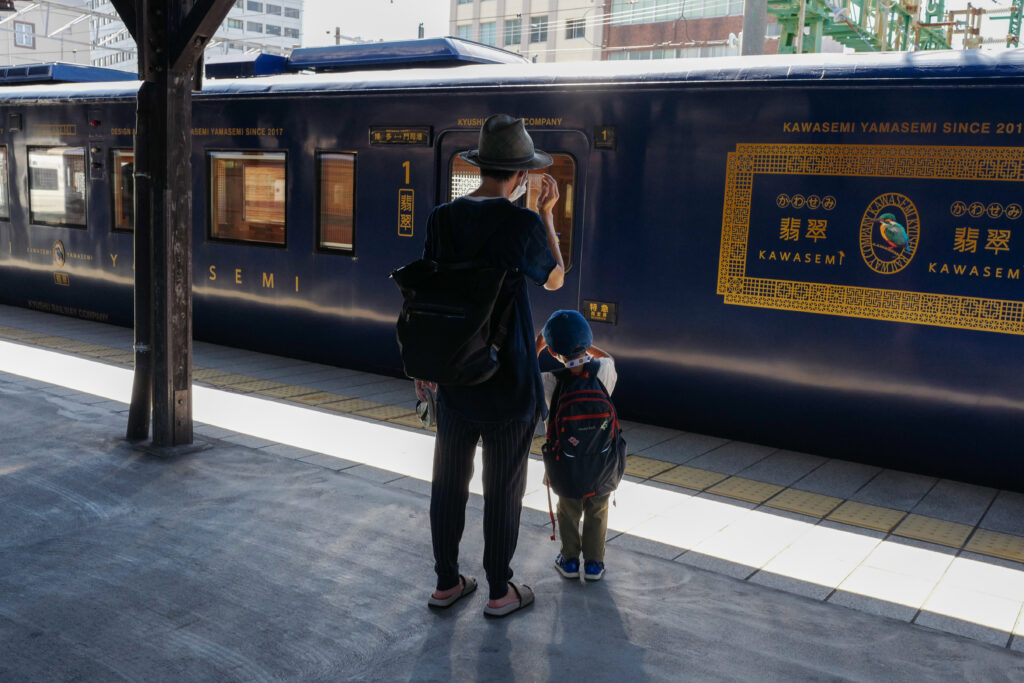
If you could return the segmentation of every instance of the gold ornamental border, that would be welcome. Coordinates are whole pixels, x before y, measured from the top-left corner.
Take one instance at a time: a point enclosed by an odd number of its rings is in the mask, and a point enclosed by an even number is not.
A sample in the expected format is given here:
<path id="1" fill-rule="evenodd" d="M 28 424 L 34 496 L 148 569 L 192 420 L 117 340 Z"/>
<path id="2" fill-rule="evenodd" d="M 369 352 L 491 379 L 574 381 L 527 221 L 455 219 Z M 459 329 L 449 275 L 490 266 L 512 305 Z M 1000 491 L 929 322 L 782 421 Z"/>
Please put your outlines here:
<path id="1" fill-rule="evenodd" d="M 1024 182 L 1024 148 L 926 146 L 779 144 L 737 144 L 735 152 L 728 154 L 717 292 L 728 304 L 1024 335 L 1024 301 L 1018 301 L 810 282 L 748 277 L 746 271 L 753 178 L 756 174 L 966 180 L 1005 182 Z"/>

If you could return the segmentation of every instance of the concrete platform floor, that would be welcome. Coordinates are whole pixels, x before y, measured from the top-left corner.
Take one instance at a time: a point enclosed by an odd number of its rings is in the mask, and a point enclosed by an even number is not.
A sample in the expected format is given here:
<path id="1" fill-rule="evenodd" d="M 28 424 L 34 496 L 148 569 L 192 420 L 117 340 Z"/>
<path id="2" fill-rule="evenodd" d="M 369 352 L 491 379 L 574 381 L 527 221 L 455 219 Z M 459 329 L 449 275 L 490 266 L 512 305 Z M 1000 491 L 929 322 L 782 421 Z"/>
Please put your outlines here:
<path id="1" fill-rule="evenodd" d="M 196 388 L 197 411 L 210 423 L 197 426 L 197 447 L 163 458 L 122 441 L 127 405 L 103 393 L 118 393 L 116 377 L 100 394 L 66 386 L 86 382 L 93 369 L 107 378 L 121 368 L 21 344 L 0 341 L 0 363 L 18 356 L 21 369 L 0 372 L 0 680 L 543 680 L 567 677 L 601 680 L 1023 680 L 1024 666 L 1012 629 L 1001 631 L 958 617 L 936 625 L 850 609 L 838 601 L 783 591 L 756 580 L 756 567 L 735 579 L 720 556 L 677 547 L 671 559 L 645 534 L 618 533 L 609 546 L 609 572 L 604 581 L 586 586 L 561 579 L 549 565 L 556 550 L 542 525 L 547 513 L 527 511 L 514 568 L 537 591 L 537 605 L 500 622 L 483 619 L 484 590 L 439 615 L 424 607 L 432 578 L 427 517 L 430 434 L 392 424 L 269 401 L 218 389 Z M 787 544 L 805 563 L 845 555 L 856 545 L 870 545 L 878 555 L 859 567 L 885 573 L 883 556 L 905 561 L 892 542 L 819 521 Z M 716 543 L 724 543 L 730 526 L 739 546 L 755 544 L 765 529 L 807 524 L 785 515 L 751 516 L 753 508 L 690 492 L 680 508 L 729 506 L 745 523 L 725 526 Z M 1013 562 L 953 553 L 939 573 L 956 587 L 957 561 L 979 563 L 993 584 L 1005 584 L 974 600 L 976 610 L 1010 609 L 995 594 L 1006 591 L 1024 599 Z M 226 423 L 264 404 L 284 427 L 315 426 L 323 443 L 281 443 Z M 464 571 L 481 577 L 480 499 L 472 497 L 463 549 Z M 624 484 L 618 506 L 636 511 L 635 499 L 679 495 L 670 485 L 646 480 Z M 935 568 L 936 551 L 905 542 L 921 563 L 906 572 L 905 592 Z M 871 598 L 872 604 L 897 611 L 908 603 L 895 588 L 892 601 Z M 22 317 L 0 309 L 0 325 Z M 38 324 L 80 323 L 47 316 Z M 915 608 L 917 617 L 941 614 Z"/>

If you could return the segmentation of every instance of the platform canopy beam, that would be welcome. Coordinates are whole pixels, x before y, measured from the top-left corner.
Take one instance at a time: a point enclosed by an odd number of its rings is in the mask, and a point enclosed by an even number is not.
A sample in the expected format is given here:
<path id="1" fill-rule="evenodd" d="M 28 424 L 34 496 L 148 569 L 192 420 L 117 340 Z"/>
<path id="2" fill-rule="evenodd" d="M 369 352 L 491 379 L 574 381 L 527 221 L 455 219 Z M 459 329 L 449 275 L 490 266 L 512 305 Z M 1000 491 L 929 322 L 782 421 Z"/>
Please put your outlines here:
<path id="1" fill-rule="evenodd" d="M 111 0 L 138 45 L 140 87 L 137 99 L 137 118 L 135 142 L 135 378 L 126 437 L 137 441 L 147 437 L 151 400 L 154 446 L 186 445 L 193 442 L 192 399 L 192 188 L 191 165 L 192 89 L 200 83 L 202 49 L 233 6 L 235 0 Z"/>

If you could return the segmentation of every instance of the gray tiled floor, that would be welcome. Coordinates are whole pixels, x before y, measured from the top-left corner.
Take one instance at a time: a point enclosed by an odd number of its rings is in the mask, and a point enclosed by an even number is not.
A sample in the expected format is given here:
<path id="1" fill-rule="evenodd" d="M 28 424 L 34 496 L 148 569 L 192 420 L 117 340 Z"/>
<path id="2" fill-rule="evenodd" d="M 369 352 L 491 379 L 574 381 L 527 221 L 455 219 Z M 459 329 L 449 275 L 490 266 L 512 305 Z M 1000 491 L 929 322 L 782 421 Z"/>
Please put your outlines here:
<path id="1" fill-rule="evenodd" d="M 1024 535 L 1024 494 L 1005 490 L 999 492 L 988 512 L 979 524 L 981 528 L 1018 535 Z"/>
<path id="2" fill-rule="evenodd" d="M 685 464 L 691 460 L 727 443 L 728 440 L 711 436 L 682 432 L 672 438 L 640 451 L 632 451 L 636 454 L 680 464 Z"/>
<path id="3" fill-rule="evenodd" d="M 691 460 L 687 464 L 691 466 L 731 475 L 736 474 L 764 459 L 777 450 L 770 446 L 765 446 L 737 441 L 731 441 L 720 446 Z"/>
<path id="4" fill-rule="evenodd" d="M 826 459 L 818 456 L 790 451 L 779 450 L 738 473 L 740 476 L 783 486 L 789 486 L 825 463 Z"/>
<path id="5" fill-rule="evenodd" d="M 937 482 L 937 478 L 891 470 L 886 470 L 881 472 L 862 488 L 853 495 L 850 499 L 863 503 L 903 510 L 912 510 Z"/>
<path id="6" fill-rule="evenodd" d="M 996 497 L 997 491 L 990 488 L 948 480 L 940 480 L 913 509 L 914 513 L 945 520 L 973 525 L 978 523 Z"/>
<path id="7" fill-rule="evenodd" d="M 747 478 L 970 524 L 981 521 L 980 527 L 1024 536 L 1024 495 L 827 459 L 813 455 L 624 421 L 630 453 Z M 783 527 L 798 515 L 705 493 L 683 498 L 672 511 L 638 520 L 635 529 L 622 533 L 614 532 L 608 547 L 634 550 L 795 593 L 954 632 L 966 629 L 968 636 L 994 643 L 989 627 L 965 628 L 960 620 L 933 619 L 927 611 L 901 604 L 898 589 L 907 578 L 891 567 L 872 568 L 873 545 L 883 541 L 928 552 L 932 565 L 956 554 L 948 549 L 850 526 L 804 518 L 801 525 L 809 529 L 836 529 L 865 542 L 864 581 L 891 580 L 894 592 L 891 601 L 867 597 L 841 584 L 838 588 L 792 578 L 764 569 L 775 557 L 800 544 L 799 531 L 781 534 L 774 547 L 765 548 L 759 558 L 737 562 L 700 551 L 732 535 L 743 538 L 744 515 L 769 515 Z M 330 389 L 347 396 L 358 394 L 376 402 L 410 406 L 415 401 L 408 381 L 197 343 L 195 350 L 195 364 L 320 390 Z M 426 495 L 428 483 L 376 467 L 274 443 L 208 425 L 196 425 L 197 435 L 257 448 L 266 453 L 349 474 Z M 131 346 L 130 330 L 0 307 L 0 322 L 106 345 Z M 0 386 L 15 391 L 28 387 L 74 400 L 73 393 L 40 382 L 4 379 Z M 688 505 L 715 504 L 721 519 L 684 515 Z M 981 564 L 1024 573 L 1024 565 L 979 555 Z M 644 529 L 669 529 L 678 545 L 642 537 Z M 128 406 L 100 398 L 89 408 L 124 413 Z M 543 527 L 547 513 L 531 509 L 523 523 Z M 680 488 L 664 483 L 642 482 L 649 489 L 685 495 Z M 1021 649 L 1022 637 L 1010 640 L 1010 648 Z M 482 500 L 473 496 L 470 505 L 479 510 Z M 972 554 L 961 551 L 958 556 L 969 559 Z M 908 590 L 922 590 L 920 585 L 908 586 Z M 1003 632 L 1005 648 L 1010 634 Z"/>
<path id="8" fill-rule="evenodd" d="M 863 464 L 837 460 L 830 460 L 798 480 L 794 485 L 799 489 L 825 495 L 848 498 L 864 486 L 882 470 L 879 468 Z"/>

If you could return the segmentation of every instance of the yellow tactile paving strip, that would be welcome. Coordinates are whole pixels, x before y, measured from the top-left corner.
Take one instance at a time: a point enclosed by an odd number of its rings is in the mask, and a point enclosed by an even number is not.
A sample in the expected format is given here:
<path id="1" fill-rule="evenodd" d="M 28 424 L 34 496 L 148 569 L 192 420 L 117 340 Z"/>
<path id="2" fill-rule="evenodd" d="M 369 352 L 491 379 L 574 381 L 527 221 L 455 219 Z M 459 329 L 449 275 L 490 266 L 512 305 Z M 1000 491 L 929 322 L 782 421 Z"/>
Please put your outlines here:
<path id="1" fill-rule="evenodd" d="M 896 535 L 926 541 L 955 548 L 963 547 L 973 529 L 970 525 L 931 518 L 915 514 L 909 514 L 892 532 Z"/>
<path id="2" fill-rule="evenodd" d="M 1024 537 L 993 531 L 978 529 L 967 544 L 965 550 L 1020 562 L 1024 562 Z"/>
<path id="3" fill-rule="evenodd" d="M 390 423 L 415 428 L 423 429 L 422 421 L 414 414 L 409 415 L 393 418 L 386 420 Z M 432 426 L 428 428 L 431 431 L 436 432 L 436 426 Z"/>
<path id="4" fill-rule="evenodd" d="M 340 397 L 342 400 L 333 401 L 319 404 L 319 407 L 339 412 L 354 413 L 371 409 L 382 407 L 382 404 L 362 399 Z"/>
<path id="5" fill-rule="evenodd" d="M 258 379 L 237 373 L 228 373 L 225 375 L 216 377 L 205 382 L 215 386 L 225 387 L 240 390 L 250 393 L 250 390 L 240 388 Z"/>
<path id="6" fill-rule="evenodd" d="M 226 371 L 206 368 L 197 368 L 193 367 L 193 380 L 198 381 L 208 381 L 219 378 L 228 376 L 232 373 Z"/>
<path id="7" fill-rule="evenodd" d="M 296 397 L 318 393 L 317 390 L 306 387 L 285 385 L 280 388 L 272 388 L 261 390 L 257 393 L 277 398 L 292 399 Z"/>
<path id="8" fill-rule="evenodd" d="M 647 479 L 651 477 L 673 467 L 673 463 L 669 463 L 659 460 L 633 455 L 628 455 L 624 474 Z"/>
<path id="9" fill-rule="evenodd" d="M 248 392 L 261 393 L 268 390 L 279 389 L 286 387 L 287 385 L 274 381 L 266 380 L 260 380 L 257 379 L 235 384 L 232 388 Z"/>
<path id="10" fill-rule="evenodd" d="M 733 476 L 707 489 L 708 493 L 729 497 L 760 504 L 782 491 L 784 487 L 774 484 Z"/>
<path id="11" fill-rule="evenodd" d="M 885 532 L 890 532 L 902 519 L 907 514 L 903 511 L 850 501 L 846 501 L 828 516 L 829 520 Z"/>
<path id="12" fill-rule="evenodd" d="M 405 407 L 400 406 L 386 405 L 379 404 L 375 407 L 352 411 L 357 415 L 385 421 L 404 416 L 415 416 L 415 412 Z"/>
<path id="13" fill-rule="evenodd" d="M 765 503 L 767 506 L 819 518 L 823 518 L 827 515 L 844 501 L 840 498 L 794 489 L 786 489 Z"/>
<path id="14" fill-rule="evenodd" d="M 676 485 L 693 490 L 702 491 L 727 478 L 727 475 L 684 465 L 678 465 L 653 477 L 657 481 Z"/>
<path id="15" fill-rule="evenodd" d="M 626 474 L 633 476 L 764 505 L 770 507 L 925 541 L 976 553 L 1024 563 L 1024 537 L 976 528 L 972 526 L 776 485 L 636 455 L 628 455 Z M 192 373 L 195 381 L 236 391 L 248 392 L 384 421 L 401 426 L 423 429 L 423 425 L 413 411 L 404 407 L 384 404 L 211 368 L 195 366 Z M 61 350 L 124 365 L 133 365 L 134 355 L 129 349 L 109 347 L 31 331 L 0 325 L 0 338 Z M 545 438 L 540 435 L 533 440 L 531 452 L 539 455 Z"/>
<path id="16" fill-rule="evenodd" d="M 317 391 L 317 392 L 296 396 L 293 400 L 310 405 L 320 405 L 326 403 L 335 402 L 349 398 L 347 397 L 327 392 Z"/>

